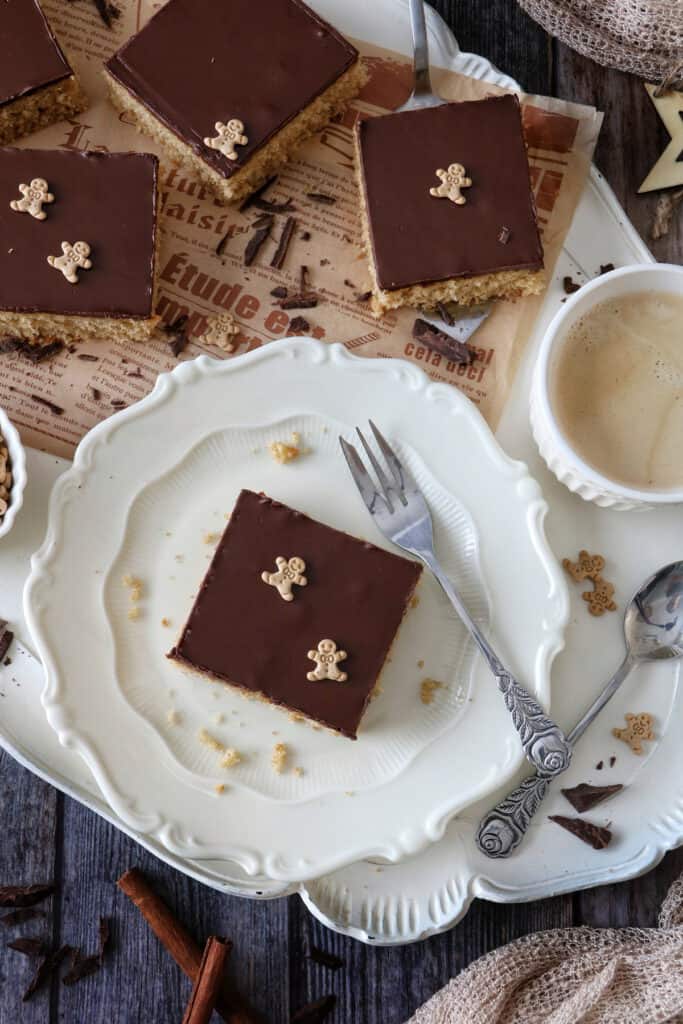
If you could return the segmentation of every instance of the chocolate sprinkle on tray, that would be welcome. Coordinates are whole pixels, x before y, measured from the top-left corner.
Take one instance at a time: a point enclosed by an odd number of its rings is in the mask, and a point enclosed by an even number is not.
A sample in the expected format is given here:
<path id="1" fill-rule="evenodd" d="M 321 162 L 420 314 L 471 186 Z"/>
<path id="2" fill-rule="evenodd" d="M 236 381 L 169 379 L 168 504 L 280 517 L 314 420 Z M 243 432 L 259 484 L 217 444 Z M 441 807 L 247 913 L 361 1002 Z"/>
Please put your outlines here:
<path id="1" fill-rule="evenodd" d="M 330 994 L 314 1002 L 309 1003 L 302 1007 L 293 1014 L 290 1019 L 290 1024 L 321 1024 L 333 1010 L 336 1004 L 336 995 Z"/>
<path id="2" fill-rule="evenodd" d="M 570 788 L 563 788 L 561 791 L 579 814 L 585 813 L 622 790 L 624 786 L 620 784 L 598 787 L 583 783 Z"/>
<path id="3" fill-rule="evenodd" d="M 329 968 L 333 970 L 337 970 L 344 967 L 344 960 L 335 954 L 326 951 L 312 944 L 310 950 L 310 959 L 315 962 L 321 965 Z"/>
<path id="4" fill-rule="evenodd" d="M 64 976 L 62 980 L 63 984 L 68 986 L 76 983 L 84 978 L 97 972 L 101 966 L 101 960 L 98 954 L 83 957 L 79 950 L 73 950 L 71 958 L 71 966 L 68 972 Z"/>
<path id="5" fill-rule="evenodd" d="M 91 385 L 90 388 L 94 401 L 98 402 L 101 400 L 102 396 L 100 389 Z"/>
<path id="6" fill-rule="evenodd" d="M 43 916 L 42 911 L 31 907 L 14 910 L 0 917 L 0 925 L 9 928 L 19 925 Z M 10 663 L 7 658 L 5 664 Z"/>
<path id="7" fill-rule="evenodd" d="M 80 360 L 90 362 L 99 362 L 99 357 L 93 354 L 87 353 L 79 353 L 76 357 Z"/>
<path id="8" fill-rule="evenodd" d="M 454 338 L 423 319 L 418 317 L 414 322 L 412 334 L 414 340 L 458 363 L 465 364 L 471 363 L 475 357 L 474 351 L 466 344 Z"/>
<path id="9" fill-rule="evenodd" d="M 336 198 L 328 194 L 316 192 L 307 192 L 306 196 L 313 201 L 327 205 L 333 205 L 337 202 Z"/>
<path id="10" fill-rule="evenodd" d="M 615 265 L 610 262 L 604 265 L 600 265 L 599 274 L 603 275 L 612 271 L 615 269 Z"/>
<path id="11" fill-rule="evenodd" d="M 118 409 L 123 408 L 126 404 L 125 400 L 121 399 L 113 399 L 109 402 L 111 406 Z"/>
<path id="12" fill-rule="evenodd" d="M 284 286 L 277 286 L 271 290 L 270 295 L 277 298 L 286 298 L 288 294 L 288 289 Z"/>
<path id="13" fill-rule="evenodd" d="M 312 293 L 307 294 L 295 294 L 282 299 L 278 302 L 279 307 L 283 310 L 311 308 L 318 306 L 318 297 Z"/>
<path id="14" fill-rule="evenodd" d="M 574 282 L 571 276 L 568 275 L 563 277 L 563 289 L 567 295 L 574 293 L 580 289 L 581 285 L 578 283 Z"/>
<path id="15" fill-rule="evenodd" d="M 310 231 L 305 231 L 301 232 L 300 236 L 301 240 L 306 241 L 310 240 L 311 239 L 311 235 Z"/>
<path id="16" fill-rule="evenodd" d="M 310 322 L 301 316 L 295 316 L 290 322 L 288 330 L 288 333 L 292 333 L 296 335 L 300 334 L 304 334 L 310 330 Z"/>
<path id="17" fill-rule="evenodd" d="M 599 770 L 603 770 L 604 764 L 604 763 L 601 759 L 596 766 L 596 770 L 601 771 Z"/>
<path id="18" fill-rule="evenodd" d="M 274 202 L 261 198 L 257 198 L 253 204 L 256 208 L 266 213 L 281 214 L 293 212 L 295 208 L 292 197 L 282 202 Z"/>
<path id="19" fill-rule="evenodd" d="M 553 815 L 548 818 L 559 825 L 596 850 L 605 849 L 612 840 L 612 832 L 608 829 L 596 825 L 583 819 L 571 818 L 559 815 Z"/>
<path id="20" fill-rule="evenodd" d="M 25 886 L 0 886 L 0 908 L 16 908 L 31 907 L 43 901 L 53 894 L 55 890 L 54 884 L 38 884 Z"/>
<path id="21" fill-rule="evenodd" d="M 215 251 L 215 255 L 219 257 L 223 255 L 224 250 L 231 233 L 230 231 L 227 231 L 219 241 L 216 247 Z"/>
<path id="22" fill-rule="evenodd" d="M 614 755 L 610 757 L 609 764 L 610 767 L 613 767 L 616 762 L 616 755 L 615 757 Z"/>
<path id="23" fill-rule="evenodd" d="M 243 201 L 239 207 L 239 212 L 244 212 L 260 199 L 271 186 L 278 180 L 278 176 L 276 175 L 270 178 Z"/>
<path id="24" fill-rule="evenodd" d="M 262 246 L 270 234 L 274 219 L 272 215 L 264 215 L 259 221 L 260 226 L 256 227 L 251 237 L 248 242 L 244 252 L 244 265 L 248 267 L 252 265 L 258 254 Z"/>
<path id="25" fill-rule="evenodd" d="M 284 263 L 292 236 L 296 226 L 296 219 L 290 216 L 286 221 L 275 253 L 270 263 L 271 268 L 281 269 Z"/>

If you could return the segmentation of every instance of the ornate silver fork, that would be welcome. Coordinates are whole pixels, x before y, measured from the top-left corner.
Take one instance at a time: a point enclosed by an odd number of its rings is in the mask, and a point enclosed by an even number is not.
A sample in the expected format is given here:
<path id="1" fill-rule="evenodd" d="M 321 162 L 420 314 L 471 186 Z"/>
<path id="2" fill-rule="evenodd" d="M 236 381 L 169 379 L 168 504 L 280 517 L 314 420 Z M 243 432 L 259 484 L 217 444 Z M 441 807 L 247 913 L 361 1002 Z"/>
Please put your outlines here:
<path id="1" fill-rule="evenodd" d="M 383 467 L 358 427 L 357 434 L 376 477 L 376 483 L 366 468 L 356 448 L 340 436 L 339 440 L 352 476 L 367 508 L 380 531 L 394 544 L 419 558 L 434 575 L 476 643 L 495 677 L 522 744 L 527 759 L 545 776 L 551 777 L 564 771 L 571 760 L 571 747 L 563 733 L 536 701 L 503 664 L 486 637 L 472 618 L 460 595 L 439 564 L 434 549 L 432 521 L 428 506 L 415 480 L 371 420 L 370 426 L 387 468 Z"/>

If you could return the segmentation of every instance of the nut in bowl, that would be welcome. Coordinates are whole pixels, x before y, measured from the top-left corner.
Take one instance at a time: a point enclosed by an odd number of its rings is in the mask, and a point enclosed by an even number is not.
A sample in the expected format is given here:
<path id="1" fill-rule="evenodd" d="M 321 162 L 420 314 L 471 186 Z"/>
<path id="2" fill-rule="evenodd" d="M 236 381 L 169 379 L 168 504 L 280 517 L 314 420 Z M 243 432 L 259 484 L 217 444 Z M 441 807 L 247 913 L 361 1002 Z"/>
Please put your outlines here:
<path id="1" fill-rule="evenodd" d="M 683 502 L 683 268 L 674 265 L 650 264 L 620 268 L 592 281 L 576 292 L 553 318 L 542 341 L 532 387 L 531 420 L 534 437 L 546 464 L 562 483 L 584 499 L 617 510 L 644 509 Z"/>
<path id="2" fill-rule="evenodd" d="M 5 536 L 11 528 L 22 504 L 26 480 L 26 464 L 24 448 L 17 431 L 2 408 L 0 408 L 0 538 Z"/>

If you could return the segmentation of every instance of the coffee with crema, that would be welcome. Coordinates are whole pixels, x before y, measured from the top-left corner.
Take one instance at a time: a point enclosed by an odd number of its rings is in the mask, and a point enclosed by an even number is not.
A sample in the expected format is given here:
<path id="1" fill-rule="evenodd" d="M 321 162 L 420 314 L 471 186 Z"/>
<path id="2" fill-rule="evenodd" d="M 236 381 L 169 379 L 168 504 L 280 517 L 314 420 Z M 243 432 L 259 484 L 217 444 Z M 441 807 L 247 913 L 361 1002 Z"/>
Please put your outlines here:
<path id="1" fill-rule="evenodd" d="M 584 461 L 612 480 L 637 489 L 662 490 L 683 487 L 683 297 L 664 292 L 648 291 L 600 302 L 571 327 L 553 366 L 551 397 L 559 425 L 569 444 Z"/>

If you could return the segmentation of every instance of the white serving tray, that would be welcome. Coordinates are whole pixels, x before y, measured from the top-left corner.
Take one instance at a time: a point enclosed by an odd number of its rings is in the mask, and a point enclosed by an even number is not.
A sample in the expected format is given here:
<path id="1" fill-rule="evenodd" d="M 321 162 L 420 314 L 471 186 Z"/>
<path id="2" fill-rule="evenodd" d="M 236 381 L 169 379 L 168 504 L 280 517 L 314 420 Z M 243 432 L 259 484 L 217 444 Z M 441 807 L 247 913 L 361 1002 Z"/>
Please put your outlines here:
<path id="1" fill-rule="evenodd" d="M 490 803 L 470 809 L 466 819 L 452 823 L 446 838 L 421 855 L 394 866 L 360 864 L 299 889 L 309 909 L 330 927 L 364 941 L 388 944 L 410 942 L 450 927 L 465 914 L 473 897 L 485 897 L 502 903 L 529 900 L 631 877 L 649 870 L 668 850 L 683 841 L 683 787 L 676 759 L 676 719 L 681 713 L 677 678 L 662 683 L 655 676 L 634 677 L 625 689 L 622 705 L 612 705 L 579 748 L 569 781 L 629 781 L 629 788 L 606 808 L 614 819 L 617 838 L 608 850 L 596 854 L 541 818 L 529 845 L 508 861 L 488 861 L 476 852 L 471 838 L 479 815 Z M 602 551 L 608 558 L 621 604 L 650 569 L 680 556 L 681 512 L 619 514 L 600 510 L 570 495 L 545 469 L 532 442 L 528 421 L 528 392 L 535 347 L 542 328 L 563 298 L 562 276 L 595 275 L 600 264 L 646 262 L 652 258 L 599 173 L 593 170 L 578 210 L 535 334 L 530 343 L 498 436 L 510 454 L 523 459 L 541 483 L 551 508 L 547 531 L 558 555 L 575 554 L 580 545 Z M 229 864 L 182 860 L 127 830 L 106 805 L 79 757 L 60 746 L 41 709 L 42 671 L 35 661 L 16 655 L 12 666 L 2 671 L 0 686 L 3 693 L 0 743 L 21 763 L 121 828 L 166 862 L 217 889 L 238 895 L 269 898 L 297 888 L 247 878 Z M 622 653 L 619 616 L 594 621 L 587 617 L 578 586 L 572 594 L 572 618 L 565 651 L 555 663 L 553 709 L 562 723 L 569 725 L 614 668 Z M 26 506 L 11 535 L 0 546 L 0 569 L 5 585 L 0 613 L 15 623 L 21 640 L 27 639 L 20 598 L 30 555 L 44 538 L 49 487 L 69 463 L 29 451 Z M 406 0 L 378 0 L 371 6 L 355 0 L 319 0 L 316 7 L 358 36 L 381 30 L 385 45 L 406 51 L 410 38 Z M 669 726 L 653 754 L 639 762 L 609 738 L 610 729 L 624 709 L 632 709 L 657 712 L 659 729 Z M 451 33 L 432 11 L 429 23 L 434 62 L 510 85 L 482 58 L 459 54 Z M 612 772 L 594 772 L 596 761 L 613 752 L 619 758 Z"/>

